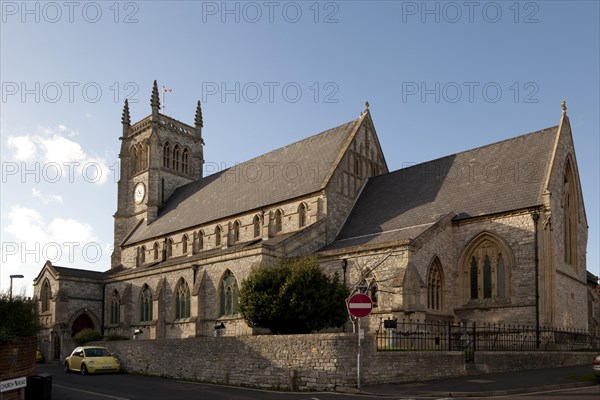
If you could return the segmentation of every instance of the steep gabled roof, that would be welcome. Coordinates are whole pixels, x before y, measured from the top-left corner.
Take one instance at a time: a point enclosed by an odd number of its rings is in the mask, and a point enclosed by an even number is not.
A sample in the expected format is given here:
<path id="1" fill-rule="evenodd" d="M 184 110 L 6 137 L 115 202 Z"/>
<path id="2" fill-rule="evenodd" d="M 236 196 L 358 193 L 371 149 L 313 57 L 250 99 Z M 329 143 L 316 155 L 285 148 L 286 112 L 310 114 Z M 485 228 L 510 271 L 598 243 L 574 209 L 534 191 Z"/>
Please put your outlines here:
<path id="1" fill-rule="evenodd" d="M 104 276 L 104 272 L 95 271 L 65 267 L 53 266 L 56 271 L 60 277 L 74 277 L 81 278 L 98 279 L 102 279 Z"/>
<path id="2" fill-rule="evenodd" d="M 395 240 L 413 239 L 427 229 L 444 215 L 454 211 L 458 219 L 493 214 L 541 205 L 544 183 L 559 127 L 553 127 L 395 171 L 388 174 L 372 178 L 367 183 L 350 215 L 335 241 L 324 250 Z"/>
<path id="3" fill-rule="evenodd" d="M 57 278 L 64 277 L 72 277 L 94 279 L 102 279 L 104 276 L 104 272 L 101 272 L 88 270 L 73 268 L 64 267 L 53 265 L 50 261 L 46 261 L 46 262 L 40 272 L 34 280 L 34 285 L 43 276 L 44 271 L 48 270 L 51 274 L 53 276 Z"/>
<path id="4" fill-rule="evenodd" d="M 180 230 L 203 224 L 319 191 L 324 187 L 337 158 L 344 145 L 362 119 L 357 119 L 295 143 L 283 147 L 181 187 L 176 190 L 160 210 L 157 219 L 150 225 L 142 224 L 126 241 L 126 245 L 167 234 L 173 231 Z"/>

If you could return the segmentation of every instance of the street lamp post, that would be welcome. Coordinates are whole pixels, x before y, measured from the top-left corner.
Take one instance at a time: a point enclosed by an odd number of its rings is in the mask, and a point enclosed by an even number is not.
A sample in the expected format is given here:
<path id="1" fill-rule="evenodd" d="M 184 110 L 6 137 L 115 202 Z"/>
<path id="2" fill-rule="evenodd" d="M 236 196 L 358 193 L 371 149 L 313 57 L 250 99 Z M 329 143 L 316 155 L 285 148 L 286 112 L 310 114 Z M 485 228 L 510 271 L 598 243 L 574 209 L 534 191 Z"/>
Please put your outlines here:
<path id="1" fill-rule="evenodd" d="M 12 300 L 13 288 L 13 278 L 24 278 L 24 275 L 18 274 L 14 275 L 10 275 L 10 284 L 9 295 L 9 299 Z"/>

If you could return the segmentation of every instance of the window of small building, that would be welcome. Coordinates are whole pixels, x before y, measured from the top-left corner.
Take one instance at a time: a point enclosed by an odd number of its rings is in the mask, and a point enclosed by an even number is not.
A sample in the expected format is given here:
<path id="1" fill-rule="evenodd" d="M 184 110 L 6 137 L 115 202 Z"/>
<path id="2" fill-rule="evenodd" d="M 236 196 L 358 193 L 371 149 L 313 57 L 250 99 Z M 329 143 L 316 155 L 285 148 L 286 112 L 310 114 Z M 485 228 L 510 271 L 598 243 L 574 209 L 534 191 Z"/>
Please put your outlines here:
<path id="1" fill-rule="evenodd" d="M 50 285 L 47 278 L 42 286 L 41 295 L 41 306 L 42 312 L 44 312 L 49 311 L 50 307 L 51 293 Z"/>

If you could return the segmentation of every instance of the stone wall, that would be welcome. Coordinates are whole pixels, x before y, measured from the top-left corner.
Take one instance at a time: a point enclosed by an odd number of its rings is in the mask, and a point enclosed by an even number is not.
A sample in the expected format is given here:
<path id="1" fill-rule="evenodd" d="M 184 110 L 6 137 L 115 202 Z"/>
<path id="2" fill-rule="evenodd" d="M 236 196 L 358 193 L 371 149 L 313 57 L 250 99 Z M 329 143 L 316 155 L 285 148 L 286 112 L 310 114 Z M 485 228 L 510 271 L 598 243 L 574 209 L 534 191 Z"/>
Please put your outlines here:
<path id="1" fill-rule="evenodd" d="M 481 351 L 475 353 L 475 362 L 484 372 L 497 372 L 512 371 L 563 366 L 583 365 L 590 364 L 595 353 L 585 352 L 485 352 Z"/>
<path id="2" fill-rule="evenodd" d="M 356 334 L 333 334 L 225 337 L 203 337 L 174 340 L 147 340 L 123 341 L 102 343 L 119 356 L 123 367 L 127 372 L 234 385 L 286 390 L 333 390 L 346 387 L 357 387 L 357 345 Z M 363 344 L 363 384 L 421 380 L 425 377 L 429 378 L 455 376 L 464 374 L 464 355 L 460 352 L 429 353 L 425 352 L 376 352 L 374 335 L 368 335 Z M 443 365 L 445 368 L 432 368 L 433 365 Z"/>
<path id="3" fill-rule="evenodd" d="M 308 335 L 273 335 L 230 337 L 201 337 L 175 340 L 169 339 L 102 342 L 111 351 L 117 354 L 126 372 L 233 385 L 285 390 L 333 390 L 357 386 L 357 342 L 355 333 L 332 333 Z M 410 352 L 376 351 L 375 335 L 367 334 L 363 344 L 362 385 L 396 382 L 408 382 L 467 375 L 463 352 Z M 572 365 L 584 365 L 590 362 L 593 354 L 582 352 L 476 352 L 475 358 L 479 371 L 498 372 Z"/>
<path id="4" fill-rule="evenodd" d="M 6 381 L 14 378 L 29 377 L 35 375 L 35 361 L 36 341 L 35 337 L 22 339 L 13 343 L 4 343 L 0 344 L 0 381 Z M 3 392 L 0 397 L 4 400 L 22 399 L 23 388 L 14 390 Z"/>

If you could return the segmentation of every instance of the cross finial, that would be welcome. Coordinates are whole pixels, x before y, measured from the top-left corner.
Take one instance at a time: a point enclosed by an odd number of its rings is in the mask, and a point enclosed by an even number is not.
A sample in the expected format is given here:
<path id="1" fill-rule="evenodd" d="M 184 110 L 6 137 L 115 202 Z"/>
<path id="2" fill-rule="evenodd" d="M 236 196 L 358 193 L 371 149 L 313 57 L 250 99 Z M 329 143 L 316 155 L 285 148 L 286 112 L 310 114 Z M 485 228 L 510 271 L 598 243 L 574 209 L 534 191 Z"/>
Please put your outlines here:
<path id="1" fill-rule="evenodd" d="M 566 114 L 567 106 L 566 107 L 566 102 L 564 99 L 561 103 L 561 107 L 562 107 L 563 114 Z"/>
<path id="2" fill-rule="evenodd" d="M 160 102 L 158 88 L 157 82 L 158 81 L 154 80 L 153 85 L 151 100 L 151 107 L 154 108 L 158 109 L 160 106 Z"/>
<path id="3" fill-rule="evenodd" d="M 125 99 L 124 106 L 123 110 L 122 117 L 121 121 L 124 126 L 130 126 L 131 122 L 128 101 L 129 100 Z"/>
<path id="4" fill-rule="evenodd" d="M 195 115 L 195 120 L 194 120 L 196 127 L 203 127 L 203 119 L 202 112 L 201 103 L 202 102 L 198 101 Z"/>

